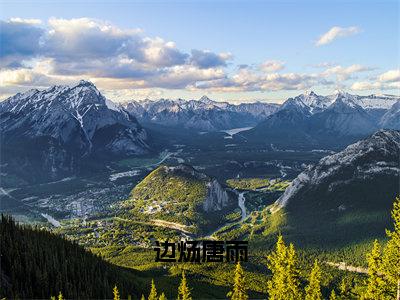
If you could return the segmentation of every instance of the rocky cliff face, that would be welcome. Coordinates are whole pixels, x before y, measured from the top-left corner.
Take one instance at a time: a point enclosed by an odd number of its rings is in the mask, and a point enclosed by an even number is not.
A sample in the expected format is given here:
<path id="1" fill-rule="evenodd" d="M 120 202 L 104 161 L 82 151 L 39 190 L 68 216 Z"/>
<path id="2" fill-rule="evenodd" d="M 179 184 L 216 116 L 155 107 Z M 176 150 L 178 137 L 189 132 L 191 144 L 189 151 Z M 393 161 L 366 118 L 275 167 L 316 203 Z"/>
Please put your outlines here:
<path id="1" fill-rule="evenodd" d="M 231 204 L 230 202 L 232 201 L 232 197 L 229 196 L 227 192 L 216 179 L 214 179 L 206 184 L 207 188 L 207 195 L 203 204 L 203 208 L 205 212 L 215 211 L 219 211 Z"/>
<path id="2" fill-rule="evenodd" d="M 227 189 L 222 186 L 215 178 L 212 178 L 207 175 L 196 170 L 192 167 L 188 165 L 182 164 L 177 166 L 171 167 L 163 167 L 167 173 L 174 174 L 178 174 L 186 176 L 190 176 L 198 180 L 204 184 L 206 191 L 206 195 L 203 201 L 202 207 L 205 212 L 213 212 L 220 211 L 229 206 L 237 202 L 235 194 L 229 193 Z"/>

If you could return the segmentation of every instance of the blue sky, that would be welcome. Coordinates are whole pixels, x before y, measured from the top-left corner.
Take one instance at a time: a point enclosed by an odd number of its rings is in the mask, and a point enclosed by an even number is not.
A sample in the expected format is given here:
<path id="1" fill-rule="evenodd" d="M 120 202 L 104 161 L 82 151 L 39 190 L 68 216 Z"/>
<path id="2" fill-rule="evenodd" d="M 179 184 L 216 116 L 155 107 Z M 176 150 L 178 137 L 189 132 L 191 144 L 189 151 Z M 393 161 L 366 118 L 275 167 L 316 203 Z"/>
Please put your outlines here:
<path id="1" fill-rule="evenodd" d="M 196 98 L 204 94 L 220 100 L 247 101 L 255 100 L 280 101 L 309 89 L 325 94 L 333 93 L 335 89 L 344 89 L 357 94 L 382 93 L 399 94 L 399 1 L 34 1 L 0 1 L 0 17 L 2 21 L 2 46 L 6 43 L 10 45 L 1 55 L 2 61 L 0 76 L 2 98 L 17 91 L 35 87 L 43 88 L 52 83 L 69 84 L 81 78 L 90 79 L 112 99 L 172 97 Z M 41 29 L 39 49 L 28 51 L 37 36 L 35 29 Z M 126 45 L 128 40 L 136 45 L 121 52 L 121 45 Z M 65 50 L 66 41 L 71 42 L 71 49 Z M 85 39 L 96 46 L 90 47 L 84 43 Z M 112 28 L 104 35 L 104 25 Z M 19 39 L 32 41 L 25 46 Z M 85 30 L 90 30 L 89 38 L 84 36 Z M 98 28 L 99 33 L 93 32 L 93 26 Z M 71 25 L 74 20 L 82 20 Z M 140 33 L 131 29 L 141 29 Z M 27 38 L 28 31 L 33 33 Z M 83 34 L 83 41 L 78 38 Z M 325 34 L 325 39 L 318 42 Z"/>

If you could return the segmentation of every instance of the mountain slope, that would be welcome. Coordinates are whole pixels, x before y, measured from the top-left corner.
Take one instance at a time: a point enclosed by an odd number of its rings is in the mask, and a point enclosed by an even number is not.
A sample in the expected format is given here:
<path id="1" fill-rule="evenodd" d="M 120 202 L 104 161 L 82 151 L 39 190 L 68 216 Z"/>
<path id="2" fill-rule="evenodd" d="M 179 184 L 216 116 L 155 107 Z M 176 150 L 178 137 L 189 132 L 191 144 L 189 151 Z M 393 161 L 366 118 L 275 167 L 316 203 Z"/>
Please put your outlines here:
<path id="1" fill-rule="evenodd" d="M 159 220 L 176 223 L 178 227 L 182 225 L 189 231 L 195 233 L 201 233 L 216 227 L 224 222 L 223 214 L 238 208 L 237 195 L 223 187 L 217 180 L 197 171 L 191 166 L 182 164 L 174 167 L 162 166 L 153 171 L 140 182 L 132 191 L 128 200 L 123 203 L 124 211 L 130 210 L 130 214 L 124 216 L 130 218 L 137 218 L 148 221 L 158 221 Z"/>
<path id="2" fill-rule="evenodd" d="M 47 231 L 25 226 L 18 225 L 11 219 L 2 215 L 0 222 L 0 250 L 1 254 L 0 273 L 0 297 L 6 297 L 10 299 L 48 299 L 52 296 L 56 296 L 61 292 L 66 299 L 92 299 L 111 298 L 113 286 L 117 284 L 120 292 L 125 298 L 128 293 L 137 298 L 141 295 L 144 289 L 140 283 L 141 277 L 138 271 L 129 270 L 110 264 L 76 244 Z"/>
<path id="3" fill-rule="evenodd" d="M 400 130 L 400 100 L 398 100 L 383 116 L 380 121 L 380 125 L 382 128 L 391 129 L 395 129 Z"/>
<path id="4" fill-rule="evenodd" d="M 400 131 L 381 130 L 367 138 L 349 146 L 344 150 L 336 154 L 325 157 L 316 165 L 309 168 L 298 176 L 275 203 L 286 213 L 287 221 L 287 232 L 300 240 L 318 244 L 332 243 L 338 246 L 340 242 L 349 242 L 382 236 L 386 227 L 390 226 L 390 211 L 395 195 L 399 193 L 400 158 Z"/>
<path id="5" fill-rule="evenodd" d="M 314 144 L 315 142 L 311 136 L 307 133 L 307 125 L 308 121 L 311 116 L 310 107 L 304 103 L 302 97 L 289 98 L 282 106 L 281 106 L 277 112 L 267 117 L 267 119 L 259 124 L 254 128 L 243 133 L 244 136 L 253 142 L 259 142 L 269 144 L 277 144 L 280 146 L 287 146 L 296 147 L 302 144 Z"/>
<path id="6" fill-rule="evenodd" d="M 368 134 L 375 131 L 377 128 L 370 116 L 364 109 L 353 101 L 352 98 L 347 95 L 342 94 L 338 94 L 333 104 L 323 111 L 319 113 L 316 113 L 310 120 L 313 134 L 334 135 L 336 139 L 344 136 L 360 136 Z"/>
<path id="7" fill-rule="evenodd" d="M 22 174 L 31 172 L 35 169 L 41 170 L 53 179 L 72 173 L 77 170 L 81 159 L 96 156 L 107 156 L 112 155 L 121 156 L 146 153 L 148 150 L 146 133 L 133 116 L 104 98 L 92 83 L 85 81 L 80 81 L 78 85 L 70 87 L 66 86 L 54 86 L 44 91 L 32 90 L 22 94 L 18 94 L 0 103 L 0 115 L 1 119 L 0 128 L 2 136 L 3 161 L 13 166 Z M 22 167 L 21 161 L 25 162 Z"/>

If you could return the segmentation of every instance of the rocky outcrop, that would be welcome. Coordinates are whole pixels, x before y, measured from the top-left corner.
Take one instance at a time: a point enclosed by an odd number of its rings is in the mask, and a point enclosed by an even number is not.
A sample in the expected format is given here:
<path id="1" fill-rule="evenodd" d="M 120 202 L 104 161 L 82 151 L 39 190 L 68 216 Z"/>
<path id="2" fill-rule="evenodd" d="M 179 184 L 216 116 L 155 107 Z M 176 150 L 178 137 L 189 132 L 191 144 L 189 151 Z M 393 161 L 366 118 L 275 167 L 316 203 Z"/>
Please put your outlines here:
<path id="1" fill-rule="evenodd" d="M 202 207 L 205 212 L 213 212 L 220 211 L 236 202 L 235 196 L 229 193 L 227 189 L 222 186 L 216 179 L 209 176 L 196 170 L 192 166 L 185 164 L 181 164 L 176 166 L 167 166 L 161 167 L 168 173 L 178 174 L 181 176 L 187 176 L 198 180 L 204 183 L 206 190 L 206 196 L 203 202 Z"/>
<path id="2" fill-rule="evenodd" d="M 219 211 L 231 204 L 231 198 L 228 194 L 228 193 L 215 178 L 213 180 L 207 183 L 206 182 L 207 190 L 207 195 L 205 200 L 203 204 L 203 208 L 205 212 L 215 211 Z"/>

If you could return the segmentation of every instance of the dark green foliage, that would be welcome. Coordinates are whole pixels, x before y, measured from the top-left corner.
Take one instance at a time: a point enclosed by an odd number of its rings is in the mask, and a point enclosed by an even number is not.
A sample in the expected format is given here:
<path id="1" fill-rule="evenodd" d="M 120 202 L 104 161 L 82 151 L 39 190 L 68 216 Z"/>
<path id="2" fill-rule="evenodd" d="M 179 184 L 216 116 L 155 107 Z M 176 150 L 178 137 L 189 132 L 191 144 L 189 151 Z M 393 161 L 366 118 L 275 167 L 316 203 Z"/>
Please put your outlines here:
<path id="1" fill-rule="evenodd" d="M 61 291 L 65 298 L 111 298 L 116 282 L 122 295 L 130 294 L 138 297 L 142 291 L 135 288 L 137 277 L 133 272 L 113 265 L 103 260 L 99 257 L 89 252 L 77 244 L 66 240 L 47 231 L 27 226 L 18 225 L 9 217 L 2 215 L 0 226 L 0 251 L 1 255 L 0 274 L 0 297 L 15 298 L 39 298 L 46 299 L 53 295 L 58 295 Z"/>

